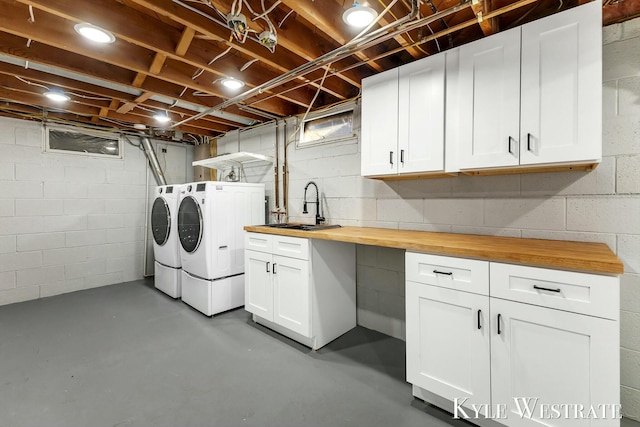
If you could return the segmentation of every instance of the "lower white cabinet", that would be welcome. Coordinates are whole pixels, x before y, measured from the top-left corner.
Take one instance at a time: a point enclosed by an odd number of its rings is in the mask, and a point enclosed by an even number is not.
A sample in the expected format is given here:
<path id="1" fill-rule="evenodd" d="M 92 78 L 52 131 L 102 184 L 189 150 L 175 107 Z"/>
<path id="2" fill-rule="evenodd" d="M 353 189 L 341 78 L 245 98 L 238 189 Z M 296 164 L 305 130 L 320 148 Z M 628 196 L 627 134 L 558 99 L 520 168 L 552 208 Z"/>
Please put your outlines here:
<path id="1" fill-rule="evenodd" d="M 619 404 L 619 279 L 615 277 L 437 256 L 406 252 L 406 315 L 407 381 L 413 384 L 414 395 L 456 414 L 456 402 L 459 416 L 477 424 L 487 425 L 487 417 L 507 426 L 519 427 L 548 426 L 619 426 L 619 420 L 614 417 L 614 407 Z M 587 296 L 604 294 L 604 286 L 609 296 L 600 300 Z M 472 405 L 480 409 L 480 418 L 476 418 Z M 588 419 L 591 407 L 600 412 Z M 601 417 L 604 406 L 606 417 Z"/>
<path id="2" fill-rule="evenodd" d="M 587 420 L 576 417 L 575 411 L 580 404 L 586 417 L 590 407 L 596 408 L 597 418 L 601 417 L 600 405 L 605 405 L 606 415 L 610 418 L 613 411 L 606 408 L 613 404 L 619 404 L 619 325 L 616 321 L 495 298 L 491 298 L 491 315 L 493 324 L 491 338 L 491 382 L 493 406 L 500 404 L 506 405 L 506 419 L 500 421 L 507 425 L 520 427 L 561 426 L 619 426 L 618 419 Z M 519 416 L 524 404 L 515 402 L 513 398 L 533 398 L 536 404 L 531 417 Z M 551 407 L 563 404 L 570 404 L 568 419 L 547 419 L 552 416 Z M 542 410 L 549 408 L 546 414 Z"/>
<path id="3" fill-rule="evenodd" d="M 467 399 L 463 407 L 470 408 L 471 404 L 482 404 L 490 401 L 490 363 L 489 318 L 489 298 L 485 296 L 408 281 L 406 285 L 406 345 L 407 381 L 452 401 L 456 398 Z"/>
<path id="4" fill-rule="evenodd" d="M 245 309 L 252 313 L 255 321 L 314 349 L 320 348 L 356 326 L 355 263 L 355 244 L 255 233 L 245 233 L 245 251 Z"/>

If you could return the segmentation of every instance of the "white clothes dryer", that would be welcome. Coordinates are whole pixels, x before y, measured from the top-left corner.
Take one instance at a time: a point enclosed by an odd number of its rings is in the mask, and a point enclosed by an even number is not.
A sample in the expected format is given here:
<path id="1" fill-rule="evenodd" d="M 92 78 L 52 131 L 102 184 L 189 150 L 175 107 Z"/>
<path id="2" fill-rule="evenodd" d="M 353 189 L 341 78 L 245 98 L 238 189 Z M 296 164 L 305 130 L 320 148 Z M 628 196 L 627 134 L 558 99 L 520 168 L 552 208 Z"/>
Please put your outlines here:
<path id="1" fill-rule="evenodd" d="M 264 224 L 265 220 L 265 188 L 263 184 L 208 181 L 183 184 L 181 191 L 178 213 L 178 233 L 182 266 L 182 300 L 208 316 L 242 306 L 244 301 L 244 225 Z"/>
<path id="2" fill-rule="evenodd" d="M 153 238 L 154 254 L 155 261 L 154 268 L 155 273 L 154 282 L 155 287 L 174 298 L 179 298 L 181 294 L 181 262 L 178 235 L 177 219 L 181 185 L 168 185 L 155 187 L 155 198 L 151 212 L 151 226 Z"/>

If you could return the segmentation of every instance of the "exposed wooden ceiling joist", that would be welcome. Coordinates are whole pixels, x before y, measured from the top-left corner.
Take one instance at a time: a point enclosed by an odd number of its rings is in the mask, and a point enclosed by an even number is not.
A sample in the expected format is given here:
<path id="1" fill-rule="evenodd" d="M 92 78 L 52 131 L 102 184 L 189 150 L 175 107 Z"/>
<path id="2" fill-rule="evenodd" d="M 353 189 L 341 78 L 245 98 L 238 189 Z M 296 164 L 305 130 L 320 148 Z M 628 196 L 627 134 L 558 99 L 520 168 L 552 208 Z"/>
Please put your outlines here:
<path id="1" fill-rule="evenodd" d="M 342 46 L 358 33 L 342 22 L 342 13 L 353 4 L 351 0 L 298 1 L 294 0 L 94 0 L 85 3 L 62 0 L 0 0 L 0 101 L 4 102 L 0 115 L 37 117 L 44 109 L 49 117 L 108 126 L 131 126 L 134 122 L 153 126 L 153 112 L 166 111 L 174 121 L 180 121 L 222 104 L 226 108 L 180 126 L 180 131 L 212 136 L 255 123 L 305 112 L 319 90 L 313 109 L 357 96 L 364 77 L 580 4 L 589 0 L 473 0 L 472 6 L 429 24 L 353 51 L 347 56 L 267 90 L 258 91 L 235 106 L 223 102 L 238 95 L 219 85 L 222 78 L 229 76 L 245 81 L 243 91 L 255 88 Z M 640 15 L 640 0 L 603 0 L 604 24 L 619 22 Z M 368 0 L 379 13 L 388 7 L 373 28 L 385 26 L 410 13 L 409 0 Z M 89 22 L 110 30 L 117 37 L 114 44 L 95 45 L 79 37 L 72 27 L 79 22 Z M 226 14 L 241 1 L 252 33 L 244 42 L 232 36 L 226 24 Z M 59 88 L 73 94 L 71 102 L 56 109 L 41 95 L 45 87 Z M 461 4 L 458 0 L 423 0 L 420 5 L 420 17 Z M 260 32 L 270 28 L 277 32 L 277 45 L 271 51 L 254 39 Z M 263 6 L 272 25 L 255 15 L 263 12 Z M 34 19 L 30 20 L 29 6 L 33 7 Z"/>

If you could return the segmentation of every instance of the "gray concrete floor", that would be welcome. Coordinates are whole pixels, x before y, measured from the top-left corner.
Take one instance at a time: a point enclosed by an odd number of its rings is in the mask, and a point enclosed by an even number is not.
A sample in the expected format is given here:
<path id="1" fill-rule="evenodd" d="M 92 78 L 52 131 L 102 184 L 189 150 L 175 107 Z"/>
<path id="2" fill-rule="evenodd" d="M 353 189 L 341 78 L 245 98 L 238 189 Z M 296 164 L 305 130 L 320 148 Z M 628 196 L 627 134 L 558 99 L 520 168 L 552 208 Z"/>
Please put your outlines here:
<path id="1" fill-rule="evenodd" d="M 454 422 L 449 415 L 412 398 L 410 386 L 405 382 L 404 342 L 358 326 L 317 353 L 253 323 L 243 308 L 208 318 L 155 290 L 151 279 L 72 293 L 44 299 L 0 307 L 0 426 L 18 427 L 23 426 L 275 426 L 470 426 L 460 421 Z M 638 423 L 624 422 L 624 427 L 640 427 Z"/>

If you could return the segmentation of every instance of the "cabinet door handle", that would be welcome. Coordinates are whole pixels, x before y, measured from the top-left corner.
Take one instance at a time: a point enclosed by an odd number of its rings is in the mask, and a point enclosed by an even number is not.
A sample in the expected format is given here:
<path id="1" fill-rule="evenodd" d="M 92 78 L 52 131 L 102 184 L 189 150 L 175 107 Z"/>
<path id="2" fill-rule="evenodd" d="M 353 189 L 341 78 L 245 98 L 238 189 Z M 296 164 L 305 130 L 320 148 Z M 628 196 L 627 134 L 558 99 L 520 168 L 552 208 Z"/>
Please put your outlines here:
<path id="1" fill-rule="evenodd" d="M 266 272 L 269 273 L 270 271 L 270 262 L 266 262 Z"/>
<path id="2" fill-rule="evenodd" d="M 527 149 L 528 151 L 532 151 L 531 144 L 531 133 L 527 133 Z"/>
<path id="3" fill-rule="evenodd" d="M 509 136 L 508 141 L 508 151 L 510 154 L 514 154 L 512 150 L 512 141 L 516 141 L 515 140 L 513 137 Z"/>
<path id="4" fill-rule="evenodd" d="M 219 246 L 219 249 L 226 249 L 229 247 L 226 245 L 222 245 L 224 246 Z"/>
<path id="5" fill-rule="evenodd" d="M 393 151 L 390 151 L 389 159 L 390 163 L 390 165 L 391 165 L 395 164 L 393 162 Z"/>
<path id="6" fill-rule="evenodd" d="M 433 270 L 433 273 L 436 274 L 452 276 L 454 274 L 451 272 L 445 272 L 437 270 Z"/>
<path id="7" fill-rule="evenodd" d="M 498 314 L 497 317 L 497 334 L 500 335 L 502 331 L 501 330 L 501 321 L 502 317 L 501 314 Z"/>
<path id="8" fill-rule="evenodd" d="M 404 163 L 404 151 L 406 150 L 402 149 L 400 152 L 400 160 L 403 165 Z"/>
<path id="9" fill-rule="evenodd" d="M 276 265 L 278 264 L 274 263 L 272 269 L 272 274 L 276 274 Z"/>
<path id="10" fill-rule="evenodd" d="M 546 291 L 560 293 L 562 289 L 558 288 L 550 288 L 542 287 L 537 285 L 533 285 L 533 288 L 537 290 L 541 290 Z"/>
<path id="11" fill-rule="evenodd" d="M 481 313 L 482 313 L 480 309 L 478 309 L 477 312 L 477 328 L 478 330 L 481 329 Z"/>

